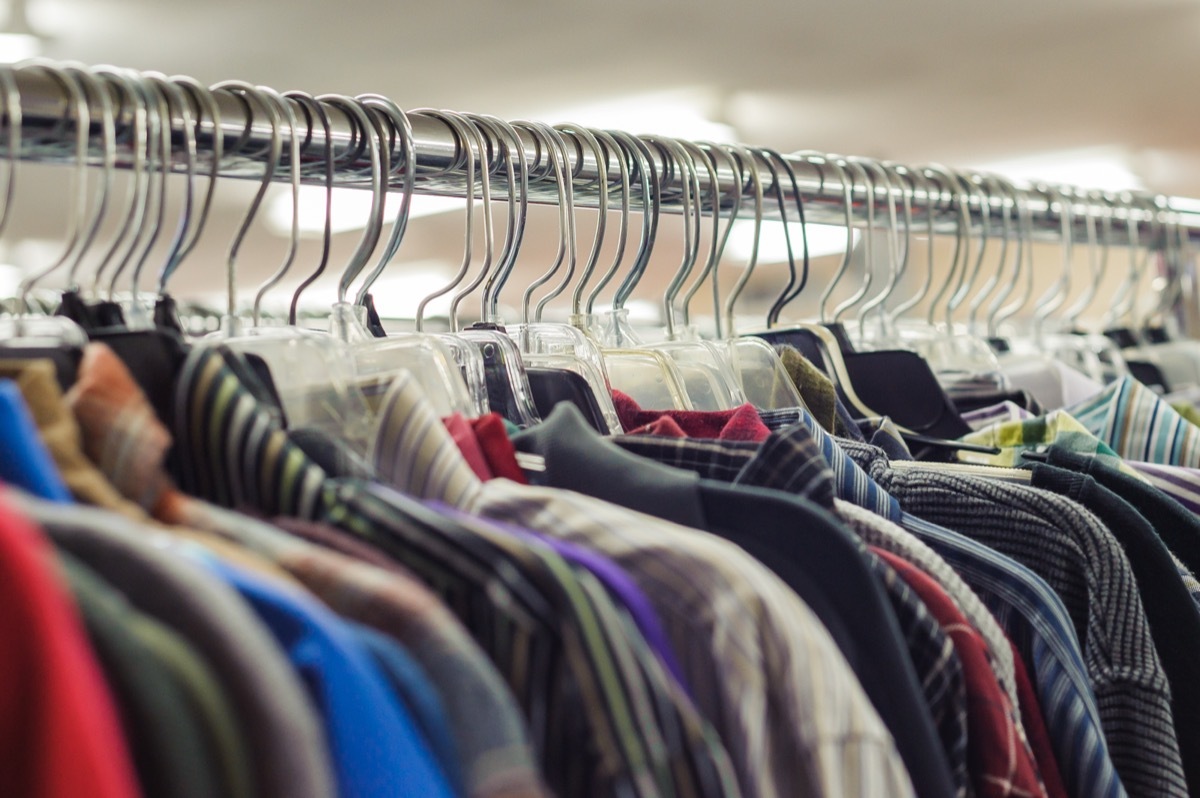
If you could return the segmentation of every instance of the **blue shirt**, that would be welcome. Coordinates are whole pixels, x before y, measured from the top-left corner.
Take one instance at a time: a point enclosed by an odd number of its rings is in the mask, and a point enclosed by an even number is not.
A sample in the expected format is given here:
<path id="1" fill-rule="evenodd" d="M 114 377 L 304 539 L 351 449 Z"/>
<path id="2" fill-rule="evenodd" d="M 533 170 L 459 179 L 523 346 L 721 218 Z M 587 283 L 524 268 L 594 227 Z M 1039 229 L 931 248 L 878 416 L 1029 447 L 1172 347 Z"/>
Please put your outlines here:
<path id="1" fill-rule="evenodd" d="M 377 798 L 399 796 L 419 796 L 423 798 L 451 798 L 455 795 L 409 713 L 384 680 L 372 658 L 340 618 L 315 601 L 213 558 L 204 556 L 202 563 L 241 594 L 274 636 L 308 690 L 324 723 L 341 798 Z"/>
<path id="2" fill-rule="evenodd" d="M 43 499 L 61 503 L 72 503 L 72 497 L 43 441 L 22 395 L 14 381 L 3 378 L 0 382 L 0 452 L 0 480 L 19 487 Z"/>

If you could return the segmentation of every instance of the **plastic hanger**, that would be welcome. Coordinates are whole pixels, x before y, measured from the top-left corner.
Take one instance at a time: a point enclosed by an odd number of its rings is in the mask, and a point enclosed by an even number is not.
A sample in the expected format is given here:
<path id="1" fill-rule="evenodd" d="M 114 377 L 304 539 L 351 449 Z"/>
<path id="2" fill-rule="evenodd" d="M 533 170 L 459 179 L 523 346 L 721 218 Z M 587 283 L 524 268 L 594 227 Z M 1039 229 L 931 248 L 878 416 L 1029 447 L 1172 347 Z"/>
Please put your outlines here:
<path id="1" fill-rule="evenodd" d="M 776 346 L 792 346 L 831 378 L 851 412 L 861 418 L 879 417 L 881 414 L 871 409 L 855 390 L 843 353 L 843 344 L 828 327 L 819 323 L 793 323 L 783 327 L 777 326 L 781 314 L 787 304 L 800 294 L 794 288 L 790 295 L 786 291 L 780 295 L 767 318 L 767 329 L 751 333 Z M 819 313 L 823 319 L 832 288 L 848 268 L 853 246 L 853 222 L 852 217 L 854 182 L 841 163 L 820 153 L 805 152 L 798 155 L 818 167 L 821 182 L 819 190 L 824 189 L 825 165 L 837 171 L 843 191 L 843 210 L 845 215 L 846 249 L 833 278 L 822 290 Z M 807 234 L 804 227 L 804 211 L 797 185 L 794 189 L 801 226 L 801 237 L 806 274 L 809 260 Z M 791 245 L 791 236 L 785 237 Z"/>
<path id="2" fill-rule="evenodd" d="M 659 151 L 665 174 L 679 173 L 681 188 L 684 250 L 682 263 L 664 293 L 665 341 L 646 342 L 628 325 L 628 311 L 623 307 L 615 307 L 607 320 L 607 341 L 626 341 L 623 348 L 605 350 L 605 359 L 614 385 L 636 399 L 642 407 L 711 410 L 731 409 L 746 401 L 726 350 L 716 344 L 700 341 L 697 336 L 682 335 L 677 328 L 673 300 L 697 259 L 703 208 L 696 165 L 681 144 L 664 137 L 645 137 L 643 142 Z M 661 214 L 661 205 L 655 202 L 652 213 Z M 644 269 L 636 269 L 635 273 L 639 279 Z"/>
<path id="3" fill-rule="evenodd" d="M 369 396 L 380 398 L 400 370 L 408 371 L 419 381 L 433 407 L 443 417 L 458 413 L 474 419 L 489 412 L 482 354 L 468 342 L 448 336 L 423 332 L 424 310 L 432 299 L 452 290 L 457 281 L 419 302 L 414 331 L 377 338 L 366 326 L 366 299 L 373 284 L 398 251 L 407 225 L 409 202 L 404 202 L 381 258 L 356 293 L 353 304 L 346 301 L 350 288 L 365 266 L 382 230 L 386 183 L 382 177 L 390 172 L 389 148 L 381 143 L 394 137 L 403 142 L 401 155 L 405 163 L 406 192 L 416 173 L 409 161 L 413 157 L 411 126 L 406 114 L 391 102 L 376 95 L 366 95 L 351 102 L 350 98 L 332 98 L 347 109 L 362 104 L 355 113 L 375 133 L 368 138 L 381 160 L 379 182 L 373 184 L 372 235 L 365 237 L 339 283 L 339 302 L 334 307 L 331 323 L 335 336 L 349 343 L 359 375 Z M 423 111 L 447 123 L 462 142 L 468 174 L 466 245 L 458 280 L 467 272 L 472 255 L 473 219 L 475 176 L 475 151 L 470 136 L 455 118 L 437 112 Z M 383 129 L 384 124 L 393 130 L 392 136 Z"/>
<path id="4" fill-rule="evenodd" d="M 558 199 L 560 237 L 555 260 L 548 271 L 528 286 L 522 297 L 521 323 L 505 327 L 505 332 L 517 343 L 528 369 L 528 374 L 540 415 L 545 417 L 554 401 L 570 401 L 582 409 L 592 425 L 606 433 L 620 433 L 621 427 L 610 392 L 609 374 L 599 348 L 580 328 L 566 324 L 555 324 L 538 321 L 531 314 L 532 294 L 549 280 L 565 260 L 573 270 L 575 262 L 574 211 L 570 167 L 562 134 L 548 125 L 528 122 L 516 122 L 514 128 L 528 132 L 547 153 L 548 170 L 553 172 Z M 495 295 L 497 299 L 507 279 L 507 273 L 500 279 Z"/>
<path id="5" fill-rule="evenodd" d="M 540 421 L 524 362 L 516 343 L 488 321 L 489 291 L 488 286 L 493 284 L 498 272 L 508 267 L 520 245 L 523 232 L 523 204 L 517 201 L 518 189 L 527 192 L 527 173 L 519 186 L 517 179 L 518 167 L 526 168 L 524 149 L 517 134 L 498 118 L 479 115 L 463 115 L 490 144 L 494 140 L 498 155 L 496 160 L 505 166 L 508 208 L 504 240 L 498 257 L 493 260 L 490 252 L 476 280 L 457 293 L 452 300 L 452 310 L 482 285 L 481 323 L 457 330 L 456 335 L 474 346 L 482 357 L 486 390 L 490 408 L 521 428 L 528 428 Z M 484 181 L 490 180 L 490 171 L 484 170 Z M 490 209 L 485 203 L 485 214 L 490 214 Z"/>
<path id="6" fill-rule="evenodd" d="M 633 398 L 642 408 L 689 410 L 696 409 L 688 393 L 683 373 L 669 354 L 649 347 L 630 323 L 626 304 L 644 273 L 653 248 L 661 218 L 662 180 L 675 165 L 665 151 L 660 151 L 663 163 L 663 174 L 656 172 L 648 141 L 623 134 L 614 133 L 623 157 L 631 157 L 638 161 L 639 172 L 649 178 L 650 194 L 646 214 L 650 216 L 649 235 L 642 238 L 631 270 L 617 290 L 609 312 L 592 316 L 588 321 L 594 334 L 601 344 L 604 361 L 612 386 Z M 690 184 L 685 186 L 682 199 L 690 233 Z M 601 188 L 602 198 L 607 208 L 607 170 L 605 166 L 605 180 Z M 568 266 L 573 262 L 574 252 L 570 251 Z"/>
<path id="7" fill-rule="evenodd" d="M 804 407 L 803 400 L 778 354 L 768 342 L 753 336 L 738 336 L 735 316 L 736 304 L 758 262 L 759 244 L 764 213 L 764 191 L 755 153 L 742 145 L 724 145 L 724 149 L 739 165 L 741 174 L 749 178 L 753 190 L 755 233 L 750 255 L 744 270 L 725 301 L 724 308 L 724 337 L 718 342 L 726 351 L 747 400 L 759 409 L 766 410 Z M 783 206 L 779 175 L 775 162 L 783 157 L 771 151 L 760 151 L 759 156 L 772 176 L 772 183 L 779 198 L 781 211 Z M 783 229 L 787 237 L 786 218 Z"/>
<path id="8" fill-rule="evenodd" d="M 271 127 L 262 180 L 229 247 L 226 264 L 227 302 L 220 330 L 201 339 L 201 343 L 222 348 L 222 352 L 256 356 L 266 364 L 273 382 L 271 393 L 277 398 L 291 428 L 316 428 L 345 439 L 360 448 L 367 446 L 371 417 L 366 400 L 356 385 L 353 366 L 343 343 L 328 335 L 289 326 L 279 327 L 247 326 L 238 315 L 236 266 L 239 251 L 282 160 L 285 119 L 289 130 L 289 176 L 292 180 L 293 215 L 297 209 L 298 195 L 300 134 L 291 102 L 272 92 L 237 80 L 215 85 L 212 90 L 227 92 L 263 111 Z M 293 223 L 285 264 L 293 261 L 298 229 Z M 260 303 L 256 301 L 254 317 L 260 316 Z M 355 135 L 368 135 L 361 125 Z"/>
<path id="9" fill-rule="evenodd" d="M 0 354 L 7 358 L 28 359 L 48 358 L 53 362 L 59 383 L 65 388 L 73 383 L 87 335 L 80 326 L 67 318 L 29 315 L 29 297 L 37 276 L 23 282 L 19 290 L 14 317 L 0 319 Z M 17 181 L 22 129 L 21 96 L 12 70 L 0 70 L 0 92 L 3 96 L 3 119 L 7 133 L 6 150 L 7 167 L 4 171 L 3 206 L 0 210 L 0 234 L 11 219 Z M 68 93 L 75 100 L 68 109 L 73 117 L 76 136 L 76 168 L 72 171 L 75 193 L 68 219 L 68 240 L 72 241 L 79 219 L 75 214 L 80 212 L 79 194 L 86 178 L 87 128 L 83 123 L 87 113 L 86 105 L 76 94 Z M 38 65 L 32 68 L 44 69 L 58 80 L 67 80 L 46 66 Z M 69 247 L 60 260 L 65 263 L 71 251 Z"/>
<path id="10" fill-rule="evenodd" d="M 670 139 L 659 139 L 656 143 L 671 150 L 676 162 L 684 165 L 688 179 L 687 193 L 691 195 L 690 203 L 685 200 L 685 249 L 681 264 L 664 292 L 662 303 L 666 325 L 664 341 L 647 344 L 648 348 L 663 352 L 672 358 L 678 368 L 694 409 L 709 411 L 731 409 L 744 404 L 747 400 L 727 349 L 719 344 L 701 339 L 696 328 L 686 323 L 680 324 L 676 312 L 676 298 L 699 260 L 701 236 L 704 216 L 704 201 L 700 191 L 698 161 L 705 165 L 710 186 L 709 197 L 713 210 L 712 248 L 705 272 L 709 272 L 716 262 L 711 258 L 719 238 L 720 190 L 719 176 L 710 157 L 697 146 Z M 688 225 L 691 215 L 687 213 L 689 203 L 694 213 L 694 224 Z"/>

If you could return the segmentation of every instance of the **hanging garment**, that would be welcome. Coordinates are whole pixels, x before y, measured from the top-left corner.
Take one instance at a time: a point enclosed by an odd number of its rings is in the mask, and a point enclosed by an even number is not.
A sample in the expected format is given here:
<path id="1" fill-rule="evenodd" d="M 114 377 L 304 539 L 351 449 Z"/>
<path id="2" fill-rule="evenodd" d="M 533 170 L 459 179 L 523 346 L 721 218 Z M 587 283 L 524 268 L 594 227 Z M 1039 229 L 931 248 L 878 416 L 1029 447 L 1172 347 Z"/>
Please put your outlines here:
<path id="1" fill-rule="evenodd" d="M 18 487 L 46 499 L 67 503 L 73 500 L 57 469 L 49 451 L 39 435 L 33 418 L 25 401 L 15 383 L 8 379 L 0 379 L 0 428 L 3 432 L 4 457 L 0 459 L 0 480 Z"/>
<path id="2" fill-rule="evenodd" d="M 51 549 L 41 533 L 11 506 L 16 493 L 6 490 L 0 502 L 0 636 L 5 641 L 0 688 L 4 709 L 0 713 L 0 744 L 6 766 L 0 769 L 0 794 L 33 798 L 63 798 L 86 795 L 102 798 L 132 798 L 141 794 L 113 700 L 80 621 L 56 569 Z"/>
<path id="3" fill-rule="evenodd" d="M 976 796 L 1046 795 L 1035 760 L 1013 721 L 1015 711 L 991 670 L 983 641 L 935 583 L 917 568 L 900 557 L 879 549 L 878 553 L 919 596 L 951 638 L 963 664 L 967 683 L 970 767 Z"/>
<path id="4" fill-rule="evenodd" d="M 1030 466 L 1033 487 L 1045 489 L 1078 502 L 1094 514 L 1110 531 L 1127 557 L 1146 616 L 1154 645 L 1170 686 L 1175 735 L 1189 784 L 1200 784 L 1200 682 L 1195 678 L 1200 656 L 1200 613 L 1171 553 L 1150 524 L 1135 508 L 1088 476 L 1042 463 L 1035 463 Z"/>
<path id="5" fill-rule="evenodd" d="M 572 407 L 556 408 L 542 424 L 518 435 L 514 443 L 521 451 L 542 455 L 547 469 L 541 477 L 553 486 L 583 493 L 683 525 L 712 532 L 739 545 L 773 570 L 813 609 L 833 635 L 895 739 L 919 794 L 931 795 L 952 781 L 945 762 L 930 761 L 928 754 L 940 750 L 929 707 L 922 701 L 920 685 L 941 682 L 948 660 L 933 657 L 932 672 L 917 672 L 900 666 L 906 658 L 903 634 L 890 610 L 876 561 L 864 556 L 862 547 L 827 517 L 780 492 L 755 491 L 702 481 L 690 473 L 670 470 L 624 452 L 597 436 Z M 943 648 L 936 630 L 925 630 L 936 640 L 923 639 L 922 645 Z"/>
<path id="6" fill-rule="evenodd" d="M 176 678 L 167 660 L 160 656 L 161 647 L 150 641 L 175 638 L 175 645 L 187 649 L 187 644 L 167 628 L 129 606 L 120 594 L 70 555 L 59 555 L 59 560 L 88 629 L 89 636 L 121 711 L 124 736 L 129 743 L 141 786 L 147 795 L 168 796 L 248 795 L 250 787 L 249 762 L 237 775 L 237 783 L 222 782 L 217 750 L 206 738 L 201 705 L 184 681 Z M 238 734 L 232 742 L 245 744 Z M 207 669 L 201 660 L 197 665 L 202 671 Z M 220 686 L 214 682 L 213 686 L 220 696 Z"/>
<path id="7" fill-rule="evenodd" d="M 85 562 L 110 585 L 117 587 L 132 605 L 183 635 L 205 658 L 233 701 L 254 768 L 255 788 L 259 796 L 308 796 L 324 798 L 332 793 L 334 782 L 324 732 L 303 688 L 264 627 L 233 591 L 175 554 L 158 548 L 143 529 L 120 517 L 91 509 L 51 505 L 17 494 L 12 499 L 16 507 L 41 523 L 56 546 Z"/>
<path id="8" fill-rule="evenodd" d="M 629 432 L 639 431 L 651 434 L 663 434 L 673 437 L 690 437 L 758 441 L 766 437 L 770 432 L 753 405 L 745 404 L 732 410 L 716 411 L 644 410 L 631 398 L 614 389 L 613 398 L 623 429 Z"/>
<path id="9" fill-rule="evenodd" d="M 1093 515 L 1068 500 L 1027 487 L 923 469 L 893 470 L 884 454 L 859 444 L 846 444 L 849 450 L 882 486 L 903 502 L 905 509 L 921 517 L 947 525 L 1022 562 L 1047 580 L 1063 600 L 1082 646 L 1114 764 L 1131 795 L 1187 794 L 1187 789 L 1174 732 L 1169 686 L 1154 647 L 1130 567 L 1119 545 Z"/>
<path id="10" fill-rule="evenodd" d="M 388 688 L 372 658 L 337 617 L 311 599 L 227 564 L 202 551 L 196 558 L 204 567 L 237 590 L 271 632 L 307 690 L 324 723 L 336 776 L 338 794 L 348 798 L 406 794 L 449 798 L 452 794 L 446 779 L 406 708 Z"/>

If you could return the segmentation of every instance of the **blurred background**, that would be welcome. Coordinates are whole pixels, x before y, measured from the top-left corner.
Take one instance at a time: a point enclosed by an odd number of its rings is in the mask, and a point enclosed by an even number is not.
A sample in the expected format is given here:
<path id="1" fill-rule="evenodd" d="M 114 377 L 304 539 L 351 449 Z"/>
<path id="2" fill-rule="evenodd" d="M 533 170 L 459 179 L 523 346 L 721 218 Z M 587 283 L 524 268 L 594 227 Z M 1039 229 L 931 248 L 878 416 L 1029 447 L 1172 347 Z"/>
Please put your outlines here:
<path id="1" fill-rule="evenodd" d="M 32 55 L 193 76 L 207 85 L 228 78 L 307 92 L 383 93 L 405 108 L 433 107 L 720 141 L 740 141 L 788 152 L 801 149 L 988 170 L 1022 180 L 1044 180 L 1110 190 L 1143 190 L 1181 197 L 1200 197 L 1200 2 L 1177 0 L 1010 0 L 988 3 L 948 0 L 803 2 L 498 0 L 442 0 L 435 2 L 292 0 L 0 0 L 0 61 Z M 422 202 L 398 256 L 375 290 L 382 314 L 400 318 L 457 270 L 464 251 L 464 202 Z M 0 242 L 0 286 L 10 293 L 20 276 L 57 258 L 69 208 L 68 168 L 24 165 L 17 184 L 16 216 Z M 231 179 L 220 182 L 210 228 L 171 286 L 179 298 L 222 305 L 226 251 L 256 186 Z M 275 186 L 237 261 L 240 300 L 252 300 L 255 285 L 275 270 L 286 251 L 290 208 L 285 186 Z M 682 219 L 669 215 L 631 309 L 639 317 L 654 320 L 663 288 L 682 257 Z M 558 232 L 555 210 L 532 209 L 525 243 L 505 304 L 516 306 L 522 288 L 554 262 Z M 815 314 L 818 293 L 841 261 L 847 237 L 837 230 L 815 230 L 812 286 L 786 313 L 797 319 Z M 765 244 L 738 313 L 759 318 L 785 278 L 785 250 Z M 348 189 L 338 195 L 334 263 L 345 262 L 357 241 L 368 198 Z M 285 286 L 297 283 L 319 260 L 320 193 L 306 197 L 306 239 Z M 876 233 L 873 263 L 867 263 L 865 238 L 855 238 L 851 272 L 832 300 L 852 294 L 866 268 L 885 268 L 888 248 Z M 749 254 L 745 229 L 736 231 L 719 273 L 724 292 L 737 280 Z M 1036 250 L 1037 280 L 1048 285 L 1059 273 L 1063 248 L 1044 244 Z M 1113 267 L 1094 310 L 1099 315 L 1120 278 L 1128 253 L 1113 248 Z M 312 307 L 331 301 L 336 272 L 305 297 Z M 943 280 L 953 241 L 934 243 L 934 268 Z M 579 211 L 580 249 L 586 252 L 597 214 Z M 1099 254 L 1078 245 L 1071 254 L 1080 276 Z M 925 264 L 927 243 L 915 235 L 910 256 Z M 694 309 L 700 316 L 712 311 L 704 291 Z M 992 247 L 983 268 L 998 268 L 999 252 Z M 290 291 L 271 296 L 284 307 Z"/>

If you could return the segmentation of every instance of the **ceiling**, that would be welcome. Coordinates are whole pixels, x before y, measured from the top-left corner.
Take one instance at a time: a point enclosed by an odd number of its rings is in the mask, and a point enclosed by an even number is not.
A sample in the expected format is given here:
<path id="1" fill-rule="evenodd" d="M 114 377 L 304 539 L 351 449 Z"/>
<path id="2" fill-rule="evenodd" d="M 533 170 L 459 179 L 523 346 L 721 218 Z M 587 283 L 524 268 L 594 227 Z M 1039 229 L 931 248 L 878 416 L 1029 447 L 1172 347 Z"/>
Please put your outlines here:
<path id="1" fill-rule="evenodd" d="M 689 96 L 707 118 L 732 126 L 738 139 L 783 150 L 814 149 L 918 162 L 970 165 L 1031 155 L 1100 147 L 1118 151 L 1150 190 L 1200 198 L 1200 3 L 1171 0 L 1009 0 L 1003 2 L 839 0 L 835 2 L 730 2 L 726 0 L 609 0 L 603 3 L 556 0 L 441 0 L 437 2 L 294 0 L 29 0 L 29 18 L 50 40 L 45 56 L 190 75 L 206 83 L 235 78 L 286 90 L 387 94 L 405 108 L 431 106 L 558 122 L 560 110 L 644 95 Z M 187 268 L 186 288 L 219 290 L 224 251 L 249 192 L 244 185 L 221 190 L 222 205 L 198 258 L 211 265 Z M 54 238 L 62 219 L 62 180 L 49 189 L 39 180 L 20 189 L 22 222 L 9 230 L 36 239 Z M 416 223 L 404 257 L 457 264 L 462 248 L 461 218 L 443 216 Z M 251 236 L 242 264 L 247 280 L 273 271 L 287 245 L 262 231 Z M 553 258 L 554 216 L 541 215 L 545 236 L 530 243 L 533 275 Z M 675 255 L 668 242 L 656 272 L 669 273 Z M 356 238 L 339 235 L 339 251 L 349 251 Z"/>

